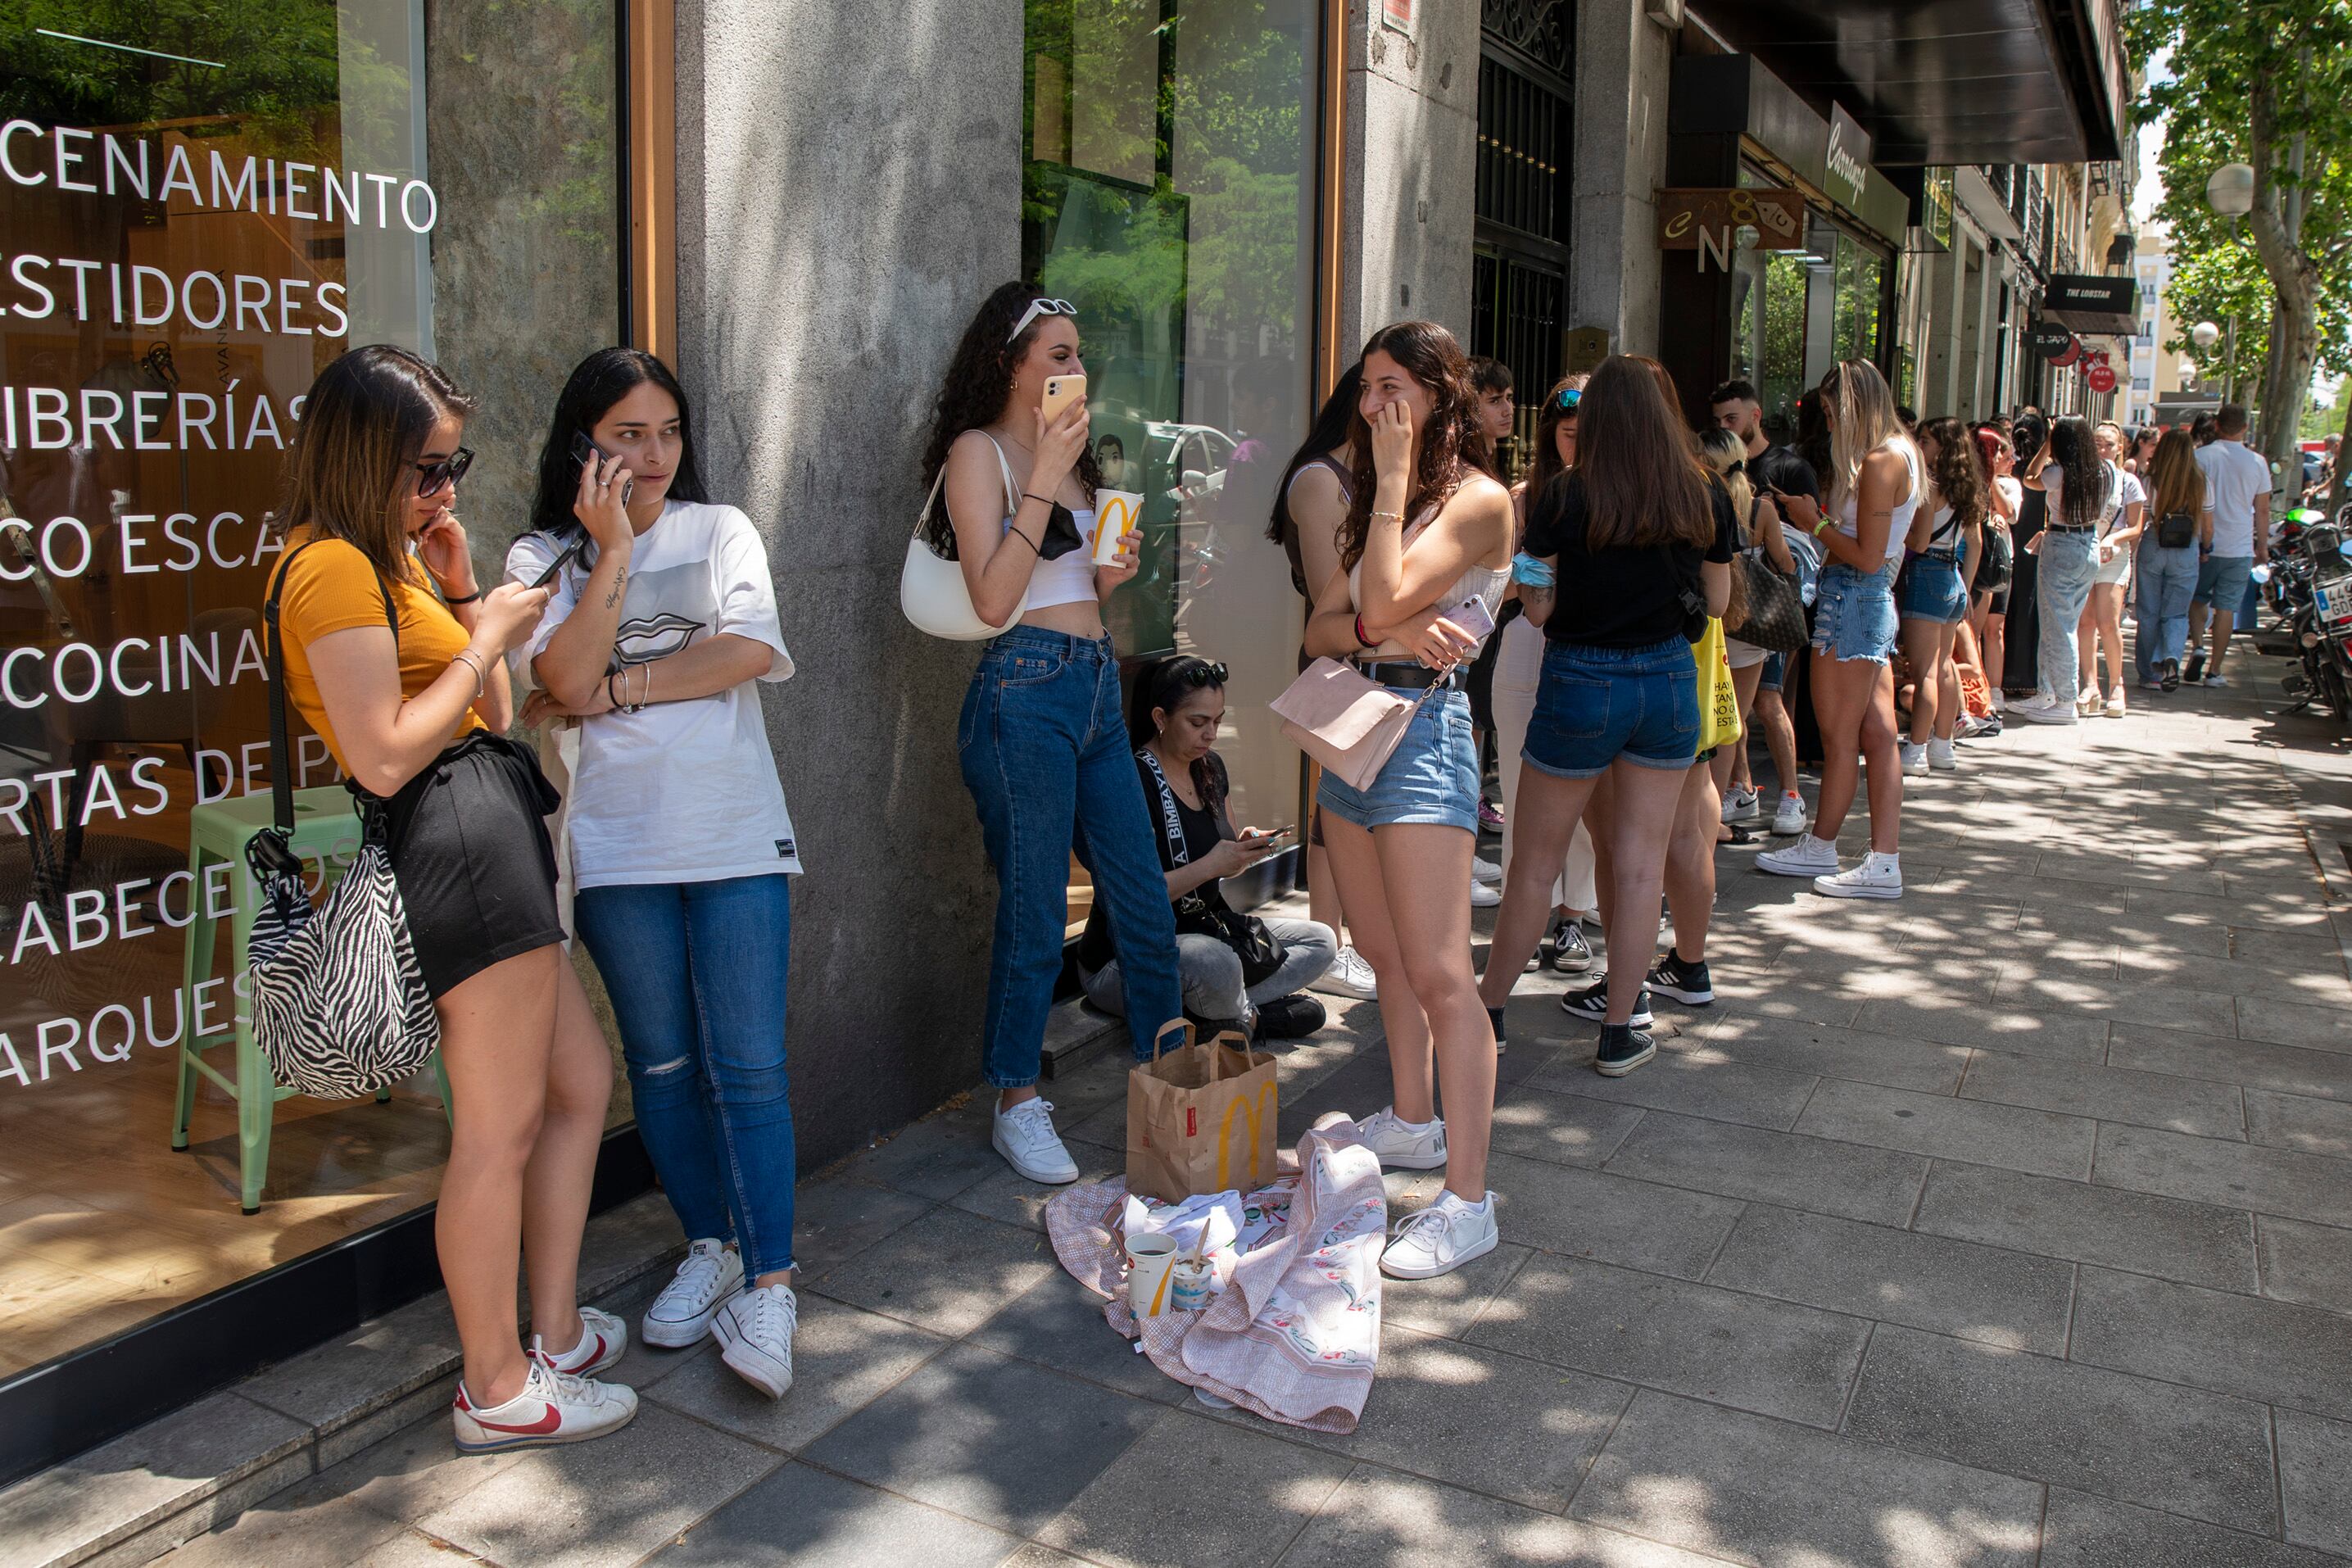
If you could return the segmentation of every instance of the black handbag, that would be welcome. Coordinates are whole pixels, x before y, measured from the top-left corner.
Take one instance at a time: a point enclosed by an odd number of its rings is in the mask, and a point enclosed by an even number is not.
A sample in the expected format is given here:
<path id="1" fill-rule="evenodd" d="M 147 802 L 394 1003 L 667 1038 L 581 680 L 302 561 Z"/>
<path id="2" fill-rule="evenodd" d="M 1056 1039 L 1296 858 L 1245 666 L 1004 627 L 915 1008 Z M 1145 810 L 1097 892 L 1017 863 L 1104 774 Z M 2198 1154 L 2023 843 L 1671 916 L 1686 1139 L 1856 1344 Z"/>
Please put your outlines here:
<path id="1" fill-rule="evenodd" d="M 1989 521 L 1983 530 L 1983 542 L 1978 566 L 1971 583 L 1971 593 L 1995 591 L 2009 585 L 2013 574 L 2013 543 L 2008 530 Z"/>
<path id="2" fill-rule="evenodd" d="M 1751 646 L 1778 653 L 1793 653 L 1806 645 L 1810 638 L 1801 591 L 1796 578 L 1780 574 L 1758 548 L 1740 551 L 1734 559 L 1734 569 L 1741 574 L 1747 605 L 1747 617 L 1738 628 L 1727 626 L 1727 632 Z"/>
<path id="3" fill-rule="evenodd" d="M 1259 984 L 1281 968 L 1288 955 L 1262 920 L 1210 901 L 1195 889 L 1174 900 L 1173 913 L 1178 932 L 1213 936 L 1234 950 L 1243 964 L 1244 987 Z M 1175 798 L 1158 760 L 1147 748 L 1139 748 L 1135 754 L 1149 769 L 1158 787 L 1163 833 L 1171 867 L 1189 865 L 1189 854 Z"/>
<path id="4" fill-rule="evenodd" d="M 2184 510 L 2168 513 L 2159 520 L 2156 528 L 2155 543 L 2161 548 L 2177 549 L 2194 544 L 2197 535 L 2197 521 L 2193 513 Z"/>

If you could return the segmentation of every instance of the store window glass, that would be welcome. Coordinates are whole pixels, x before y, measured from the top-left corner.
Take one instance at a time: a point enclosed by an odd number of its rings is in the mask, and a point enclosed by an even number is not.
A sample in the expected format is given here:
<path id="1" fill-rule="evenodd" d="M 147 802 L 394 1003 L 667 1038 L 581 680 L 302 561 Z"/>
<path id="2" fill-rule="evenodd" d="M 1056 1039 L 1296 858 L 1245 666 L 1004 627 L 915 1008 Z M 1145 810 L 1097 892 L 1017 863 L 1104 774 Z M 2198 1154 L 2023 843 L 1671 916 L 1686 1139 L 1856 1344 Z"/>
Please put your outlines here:
<path id="1" fill-rule="evenodd" d="M 1314 235 L 1315 58 L 1318 5 L 1303 0 L 1027 0 L 1024 264 L 1047 292 L 1078 305 L 1096 447 L 1112 484 L 1144 495 L 1140 572 L 1107 606 L 1111 632 L 1127 660 L 1181 650 L 1228 664 L 1227 724 L 1217 743 L 1232 775 L 1234 820 L 1273 827 L 1297 816 L 1298 760 L 1265 704 L 1295 676 L 1302 606 L 1266 526 L 1277 479 L 1310 420 Z M 1072 926 L 1085 918 L 1087 891 L 1074 864 Z"/>
<path id="2" fill-rule="evenodd" d="M 270 783 L 258 607 L 280 547 L 264 526 L 303 395 L 319 368 L 352 346 L 391 341 L 435 356 L 483 401 L 460 504 L 481 568 L 494 571 L 521 512 L 536 439 L 568 365 L 618 331 L 615 0 L 436 7 L 421 0 L 55 0 L 0 11 L 0 1378 L 428 1201 L 446 1151 L 446 1121 L 429 1079 L 395 1088 L 384 1103 L 278 1100 L 251 1080 L 240 1119 L 234 921 L 244 878 L 234 858 L 192 872 L 192 839 Z M 340 795 L 335 766 L 315 736 L 296 736 L 296 785 Z M 191 1039 L 205 1040 L 211 1077 L 180 1066 Z M 254 1169 L 265 1183 L 257 1214 L 239 1212 Z M 355 833 L 323 847 L 321 865 L 350 856 Z M 173 1148 L 183 1089 L 191 1096 L 184 1148 Z"/>

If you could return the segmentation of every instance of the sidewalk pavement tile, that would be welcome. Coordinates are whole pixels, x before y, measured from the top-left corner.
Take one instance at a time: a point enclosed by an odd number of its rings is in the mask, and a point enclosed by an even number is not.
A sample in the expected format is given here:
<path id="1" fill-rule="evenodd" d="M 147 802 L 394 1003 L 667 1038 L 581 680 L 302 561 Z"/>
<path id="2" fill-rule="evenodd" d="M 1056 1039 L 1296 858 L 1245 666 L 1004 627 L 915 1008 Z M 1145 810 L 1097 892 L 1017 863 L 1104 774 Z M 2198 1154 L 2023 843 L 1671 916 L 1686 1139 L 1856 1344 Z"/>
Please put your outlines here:
<path id="1" fill-rule="evenodd" d="M 2048 1568 L 2342 1568 L 2342 1560 L 2271 1540 L 2055 1486 L 2050 1488 L 2042 1562 Z"/>
<path id="2" fill-rule="evenodd" d="M 992 1100 L 983 1089 L 958 1107 L 941 1110 L 903 1129 L 887 1141 L 845 1162 L 833 1173 L 848 1179 L 890 1187 L 941 1203 L 1004 1166 L 991 1144 Z"/>
<path id="3" fill-rule="evenodd" d="M 1545 1091 L 1785 1131 L 1796 1121 L 1819 1080 L 1811 1076 L 1728 1062 L 1700 1059 L 1675 1052 L 1661 1052 L 1645 1069 L 1614 1079 L 1593 1071 L 1589 1059 L 1561 1058 L 1529 1081 L 1529 1087 Z"/>
<path id="4" fill-rule="evenodd" d="M 2065 1007 L 2046 1011 L 2009 1004 L 1994 1005 L 1989 997 L 1939 998 L 1916 997 L 1874 999 L 1864 1007 L 1853 1026 L 1862 1030 L 1951 1046 L 1991 1048 L 2016 1053 L 2090 1061 L 2102 1059 L 2111 1028 L 2107 1021 Z"/>
<path id="5" fill-rule="evenodd" d="M 1643 1115 L 1641 1108 L 1551 1091 L 1538 1082 L 1511 1087 L 1497 1095 L 1490 1147 L 1496 1151 L 1560 1164 L 1596 1166 L 1607 1159 Z M 1574 1069 L 1600 1082 L 1587 1062 Z"/>
<path id="6" fill-rule="evenodd" d="M 1835 1426 L 1871 1330 L 1868 1321 L 1705 1285 L 1548 1256 L 1531 1260 L 1514 1281 L 1507 1302 L 1486 1314 L 1472 1331 L 1469 1341 L 1534 1359 L 1822 1426 Z"/>
<path id="7" fill-rule="evenodd" d="M 234 1524 L 215 1533 L 198 1536 L 156 1561 L 160 1568 L 342 1568 L 375 1563 L 379 1545 L 405 1529 L 400 1522 L 376 1513 L 316 1479 L 280 1492 L 245 1512 Z"/>
<path id="8" fill-rule="evenodd" d="M 2352 1488 L 2346 1484 L 2352 1473 L 2352 1425 L 2296 1410 L 2282 1409 L 2275 1414 L 2286 1540 L 2352 1556 Z"/>
<path id="9" fill-rule="evenodd" d="M 2277 1519 L 2268 1410 L 2252 1402 L 1890 1325 L 1878 1327 L 1843 1427 L 1849 1435 L 1950 1458 L 1964 1464 L 2160 1507 L 2256 1533 L 2274 1533 Z"/>
<path id="10" fill-rule="evenodd" d="M 1667 1047 L 1676 1054 L 1724 1059 L 1790 1072 L 1876 1083 L 1932 1093 L 1953 1093 L 1960 1082 L 1969 1054 L 1966 1047 L 1923 1042 L 1855 1029 L 1734 1014 L 1712 1022 L 1696 1035 Z"/>
<path id="11" fill-rule="evenodd" d="M 778 1465 L 778 1455 L 683 1417 L 657 1405 L 643 1405 L 629 1427 L 594 1442 L 534 1450 L 436 1510 L 410 1519 L 422 1531 L 508 1568 L 562 1563 L 562 1568 L 619 1568 L 635 1563 Z"/>
<path id="12" fill-rule="evenodd" d="M 939 1209 L 919 1219 L 873 1247 L 808 1282 L 819 1293 L 901 1319 L 933 1332 L 957 1338 L 978 1326 L 1007 1301 L 1058 1268 L 1045 1235 L 953 1209 Z"/>
<path id="13" fill-rule="evenodd" d="M 793 1236 L 795 1258 L 801 1272 L 811 1279 L 889 1236 L 936 1206 L 931 1200 L 896 1189 L 837 1177 L 801 1183 L 795 1190 Z"/>
<path id="14" fill-rule="evenodd" d="M 802 1456 L 814 1464 L 909 1498 L 1028 1536 L 1060 1511 L 1149 1428 L 1165 1408 L 969 1344 L 950 1348 L 810 1447 Z"/>
<path id="15" fill-rule="evenodd" d="M 2241 1085 L 2311 1097 L 2352 1101 L 2352 1055 L 2254 1042 L 2218 1040 L 2158 1029 L 2117 1027 L 2105 1058 L 2110 1066 Z"/>
<path id="16" fill-rule="evenodd" d="M 2037 1559 L 2043 1489 L 2039 1484 L 1646 1390 L 1637 1394 L 1570 1510 L 1571 1516 L 1749 1563 L 1935 1563 L 1982 1568 L 2031 1568 Z"/>
<path id="17" fill-rule="evenodd" d="M 2269 1298 L 2326 1307 L 2337 1311 L 2352 1310 L 2352 1229 L 2260 1215 L 2256 1220 L 2261 1262 L 2262 1293 Z"/>
<path id="18" fill-rule="evenodd" d="M 1170 1404 L 1190 1397 L 1190 1388 L 1168 1375 L 1108 1325 L 1103 1315 L 1104 1301 L 1058 1267 L 1053 1274 L 1003 1305 L 992 1317 L 968 1336 L 969 1342 L 997 1352 L 1035 1363 L 1141 1398 Z"/>
<path id="19" fill-rule="evenodd" d="M 1721 996 L 1706 1012 L 1707 1016 L 1749 1016 L 1853 1027 L 1866 999 L 1857 993 L 1814 983 L 1768 984 L 1760 976 L 1741 994 Z"/>
<path id="20" fill-rule="evenodd" d="M 1720 1568 L 1724 1558 L 1698 1556 L 1670 1545 L 1361 1465 L 1326 1502 L 1321 1511 L 1281 1561 L 1282 1568 Z"/>
<path id="21" fill-rule="evenodd" d="M 1798 1131 L 1816 1136 L 1944 1158 L 1960 1158 L 2039 1174 L 2088 1178 L 2095 1124 L 2084 1118 L 1836 1080 L 1824 1081 L 1798 1121 Z"/>
<path id="22" fill-rule="evenodd" d="M 2063 976 L 2012 975 L 2006 968 L 1992 998 L 1994 1006 L 2068 1010 L 2081 1016 L 2230 1037 L 2237 1033 L 2233 998 L 2226 993 L 2176 989 L 2150 984 L 2137 979 L 2121 982 Z"/>
<path id="23" fill-rule="evenodd" d="M 1045 1207 L 1064 1187 L 1034 1183 L 1000 1161 L 1000 1169 L 950 1200 L 950 1206 L 1042 1233 L 1045 1230 Z M 1078 1183 L 1097 1183 L 1126 1174 L 1125 1149 L 1087 1143 L 1072 1137 L 1065 1144 L 1079 1169 Z"/>
<path id="24" fill-rule="evenodd" d="M 2352 1158 L 2352 1104 L 2263 1089 L 2245 1090 L 2246 1118 L 2249 1140 L 2256 1143 L 2340 1158 Z"/>
<path id="25" fill-rule="evenodd" d="M 2352 1054 L 2352 1012 L 2342 1006 L 2315 1005 L 2269 995 L 2242 994 L 2237 997 L 2238 1035 L 2244 1039 Z"/>
<path id="26" fill-rule="evenodd" d="M 1706 1282 L 1832 1310 L 2052 1355 L 2064 1354 L 2074 1267 L 2067 1262 L 1963 1241 L 1759 1205 L 1748 1207 Z"/>
<path id="27" fill-rule="evenodd" d="M 783 1400 L 772 1400 L 753 1388 L 722 1362 L 716 1341 L 708 1341 L 673 1373 L 652 1386 L 648 1397 L 691 1417 L 783 1452 L 795 1452 L 873 1400 L 951 1342 L 898 1321 L 809 1292 L 802 1292 L 793 1350 L 793 1383 Z"/>
<path id="28" fill-rule="evenodd" d="M 2078 1262 L 2105 1265 L 2249 1294 L 2257 1289 L 2252 1218 L 2247 1212 L 1977 1165 L 1938 1160 L 1931 1170 L 1913 1229 Z"/>
<path id="29" fill-rule="evenodd" d="M 2178 921 L 2196 921 L 2209 925 L 2259 931 L 2273 929 L 2305 931 L 2326 930 L 2329 911 L 2318 902 L 2251 900 L 2241 895 L 2204 895 L 2151 888 L 2132 889 L 2127 896 L 2129 912 L 2137 915 Z"/>
<path id="30" fill-rule="evenodd" d="M 2101 1127 L 2094 1180 L 2100 1184 L 2331 1224 L 2352 1212 L 2352 1163 L 2321 1156 L 2108 1123 Z"/>
<path id="31" fill-rule="evenodd" d="M 1982 1049 L 1973 1054 L 1959 1097 L 2072 1115 L 2140 1124 L 2215 1138 L 2243 1138 L 2246 1110 L 2237 1086 L 2089 1063 L 2063 1062 Z"/>
<path id="32" fill-rule="evenodd" d="M 1604 1168 L 1608 1173 L 1890 1225 L 1906 1224 L 1912 1211 L 1928 1163 L 1916 1155 L 1852 1143 L 1653 1112 L 1636 1128 Z"/>
<path id="33" fill-rule="evenodd" d="M 2254 1297 L 2221 1292 L 2098 1268 L 2084 1268 L 2079 1280 L 2069 1355 L 2077 1362 L 2343 1418 L 2352 1417 L 2352 1315 Z"/>
<path id="34" fill-rule="evenodd" d="M 784 1465 L 702 1521 L 648 1561 L 660 1568 L 761 1568 L 789 1563 L 794 1568 L 867 1568 L 870 1564 L 921 1563 L 925 1568 L 994 1568 L 1019 1549 L 1015 1537 L 793 1461 Z"/>
<path id="35" fill-rule="evenodd" d="M 1590 1170 L 1557 1165 L 1499 1153 L 1490 1156 L 1487 1180 L 1499 1197 L 1498 1226 L 1504 1237 L 1548 1251 L 1599 1259 L 1694 1279 L 1702 1274 L 1727 1235 L 1742 1206 L 1739 1202 Z"/>
<path id="36" fill-rule="evenodd" d="M 1350 1461 L 1252 1431 L 1236 1430 L 1181 1408 L 1168 1411 L 1061 1512 L 1034 1532 L 1038 1540 L 1111 1568 L 1271 1568 L 1350 1472 Z"/>
<path id="37" fill-rule="evenodd" d="M 1506 1292 L 1509 1281 L 1535 1252 L 1528 1247 L 1503 1240 L 1490 1252 L 1433 1279 L 1415 1280 L 1382 1279 L 1381 1319 L 1384 1326 L 1393 1325 L 1444 1338 L 1462 1338 L 1482 1312 Z"/>
<path id="38" fill-rule="evenodd" d="M 1255 1433 L 1276 1434 L 1341 1455 L 1557 1513 L 1563 1510 L 1634 1390 L 1623 1384 L 1537 1363 L 1489 1348 L 1403 1331 L 1384 1335 L 1378 1377 L 1356 1432 L 1346 1436 L 1281 1427 L 1238 1411 L 1220 1418 Z"/>

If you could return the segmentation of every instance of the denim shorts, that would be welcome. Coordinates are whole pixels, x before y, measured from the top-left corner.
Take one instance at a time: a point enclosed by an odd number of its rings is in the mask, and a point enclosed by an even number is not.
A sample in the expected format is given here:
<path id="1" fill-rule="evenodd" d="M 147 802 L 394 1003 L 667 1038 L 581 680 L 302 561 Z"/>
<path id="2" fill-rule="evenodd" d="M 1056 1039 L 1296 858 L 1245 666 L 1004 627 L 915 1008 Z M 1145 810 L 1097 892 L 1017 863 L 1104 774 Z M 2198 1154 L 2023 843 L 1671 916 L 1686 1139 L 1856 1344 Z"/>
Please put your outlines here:
<path id="1" fill-rule="evenodd" d="M 1832 562 L 1822 570 L 1817 596 L 1812 650 L 1841 661 L 1864 660 L 1883 664 L 1890 661 L 1897 633 L 1897 618 L 1892 588 L 1898 563 L 1890 561 L 1876 573 L 1865 574 L 1841 562 Z"/>
<path id="2" fill-rule="evenodd" d="M 2253 557 L 2207 555 L 2200 563 L 2191 603 L 2221 607 L 2236 616 L 2249 586 Z"/>
<path id="3" fill-rule="evenodd" d="M 1964 617 L 1968 601 L 1960 580 L 1957 556 L 1951 552 L 1934 551 L 1911 557 L 1897 577 L 1895 587 L 1898 619 L 1955 624 Z"/>
<path id="4" fill-rule="evenodd" d="M 1535 707 L 1523 751 L 1523 761 L 1545 773 L 1561 778 L 1590 778 L 1603 773 L 1620 757 L 1638 765 L 1669 771 L 1686 771 L 1696 759 L 1699 720 L 1695 658 L 1690 643 L 1678 636 L 1644 647 L 1612 648 L 1553 642 L 1546 647 Z"/>
<path id="5" fill-rule="evenodd" d="M 1320 810 L 1366 829 L 1402 824 L 1435 824 L 1477 833 L 1479 777 L 1468 699 L 1461 689 L 1433 694 L 1420 708 L 1397 747 L 1368 789 L 1358 791 L 1328 769 L 1322 772 L 1316 799 Z M 1402 688 L 1388 688 L 1408 700 L 1421 698 L 1423 691 Z"/>
<path id="6" fill-rule="evenodd" d="M 1769 655 L 1764 662 L 1758 689 L 1780 692 L 1784 689 L 1788 657 L 1786 653 L 1776 651 Z"/>

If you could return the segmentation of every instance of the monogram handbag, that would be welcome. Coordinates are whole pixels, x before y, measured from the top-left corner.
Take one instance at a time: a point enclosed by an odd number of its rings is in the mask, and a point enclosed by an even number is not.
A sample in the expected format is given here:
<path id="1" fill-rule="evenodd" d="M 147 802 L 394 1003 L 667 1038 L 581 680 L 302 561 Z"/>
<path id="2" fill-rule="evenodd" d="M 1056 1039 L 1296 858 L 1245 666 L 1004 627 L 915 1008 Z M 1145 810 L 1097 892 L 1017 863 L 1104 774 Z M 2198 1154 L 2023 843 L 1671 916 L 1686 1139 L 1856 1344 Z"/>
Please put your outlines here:
<path id="1" fill-rule="evenodd" d="M 924 525 L 940 496 L 946 473 L 944 462 L 919 512 L 907 547 L 900 582 L 901 610 L 916 629 L 945 640 L 970 641 L 991 639 L 1019 620 L 1028 605 L 1026 591 L 1006 623 L 992 626 L 976 614 L 959 562 L 935 554 L 925 536 Z M 1008 516 L 1018 508 L 1020 495 L 1000 447 L 996 452 L 1006 493 Z"/>
<path id="2" fill-rule="evenodd" d="M 1726 627 L 1746 643 L 1772 652 L 1790 653 L 1805 647 L 1809 639 L 1801 595 L 1796 578 L 1780 574 L 1759 550 L 1743 550 L 1735 556 L 1734 567 L 1741 575 L 1747 604 L 1747 617 L 1736 627 Z"/>
<path id="3" fill-rule="evenodd" d="M 1339 659 L 1318 657 L 1269 707 L 1282 720 L 1281 733 L 1351 787 L 1362 791 L 1375 780 L 1402 741 L 1413 718 L 1431 693 L 1447 689 L 1433 683 L 1417 700 L 1402 698 Z"/>
<path id="4" fill-rule="evenodd" d="M 407 1077 L 428 1064 L 439 1040 L 437 1017 L 415 954 L 399 889 L 390 863 L 381 807 L 362 797 L 363 843 L 354 861 L 315 910 L 304 883 L 302 860 L 290 848 L 294 812 L 278 603 L 288 567 L 315 539 L 294 549 L 281 564 L 266 604 L 273 822 L 247 840 L 247 858 L 259 901 L 248 951 L 251 1028 L 277 1083 L 319 1098 L 359 1099 Z M 397 648 L 398 619 L 387 588 L 384 607 Z"/>

